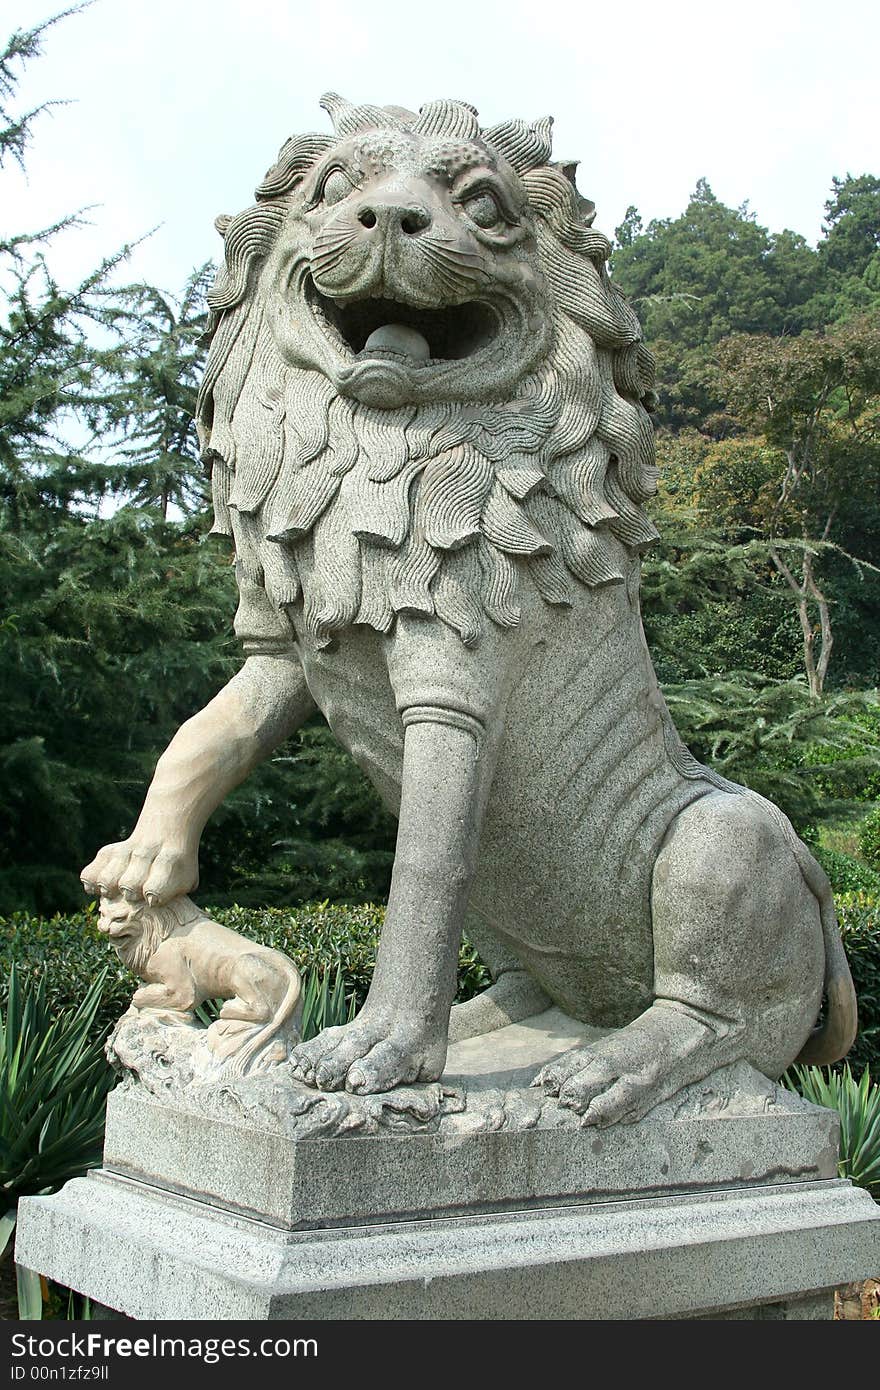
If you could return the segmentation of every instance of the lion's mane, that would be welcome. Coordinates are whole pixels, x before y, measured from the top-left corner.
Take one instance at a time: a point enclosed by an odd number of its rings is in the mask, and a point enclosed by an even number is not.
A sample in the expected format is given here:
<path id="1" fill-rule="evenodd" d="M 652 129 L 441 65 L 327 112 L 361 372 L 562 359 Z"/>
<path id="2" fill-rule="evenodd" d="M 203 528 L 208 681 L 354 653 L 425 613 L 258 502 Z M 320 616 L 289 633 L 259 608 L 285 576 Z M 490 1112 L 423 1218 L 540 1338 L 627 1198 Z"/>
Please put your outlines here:
<path id="1" fill-rule="evenodd" d="M 145 902 L 130 903 L 126 915 L 128 922 L 137 926 L 138 931 L 129 937 L 110 939 L 122 962 L 138 976 L 143 979 L 147 964 L 160 946 L 180 927 L 204 915 L 188 897 L 179 897 L 166 906 L 152 905 Z M 112 903 L 108 914 L 112 920 L 120 920 L 118 903 Z"/>
<path id="2" fill-rule="evenodd" d="M 621 544 L 637 552 L 657 536 L 641 505 L 656 488 L 652 424 L 648 413 L 654 366 L 634 314 L 608 276 L 609 241 L 592 227 L 593 208 L 574 189 L 573 166 L 551 163 L 550 122 L 510 121 L 482 131 L 473 108 L 454 100 L 431 103 L 415 118 L 400 110 L 353 106 L 332 95 L 322 102 L 333 118 L 337 138 L 312 134 L 290 138 L 257 191 L 255 207 L 216 223 L 225 240 L 225 262 L 209 295 L 212 340 L 197 411 L 203 458 L 211 470 L 216 532 L 234 537 L 239 566 L 281 609 L 303 597 L 306 628 L 322 646 L 353 622 L 388 632 L 400 611 L 435 614 L 470 644 L 478 641 L 486 616 L 504 628 L 518 624 L 519 561 L 525 563 L 538 590 L 549 604 L 571 603 L 573 581 L 593 587 L 623 580 Z M 539 257 L 555 301 L 553 347 L 542 365 L 521 382 L 512 401 L 378 409 L 341 397 L 323 375 L 283 364 L 266 325 L 257 281 L 300 181 L 337 140 L 368 129 L 389 127 L 484 142 L 510 164 L 524 183 L 536 222 Z"/>

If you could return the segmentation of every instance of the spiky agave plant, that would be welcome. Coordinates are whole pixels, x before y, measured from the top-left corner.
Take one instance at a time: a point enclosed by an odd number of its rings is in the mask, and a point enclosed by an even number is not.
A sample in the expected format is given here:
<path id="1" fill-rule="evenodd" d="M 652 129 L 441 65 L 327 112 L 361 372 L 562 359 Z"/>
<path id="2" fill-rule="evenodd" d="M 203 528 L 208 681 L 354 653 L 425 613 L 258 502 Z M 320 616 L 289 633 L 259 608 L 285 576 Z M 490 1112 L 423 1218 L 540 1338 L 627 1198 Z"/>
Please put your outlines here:
<path id="1" fill-rule="evenodd" d="M 0 1221 L 0 1258 L 13 1238 L 18 1198 L 50 1192 L 100 1162 L 105 1118 L 105 1099 L 114 1079 L 93 1026 L 106 980 L 106 971 L 96 977 L 80 1003 L 73 1009 L 53 1013 L 48 1003 L 44 980 L 23 982 L 14 964 L 10 972 L 5 1007 L 0 1006 L 0 1187 L 6 1212 Z M 42 1304 L 38 1279 L 29 1271 L 18 1269 L 19 1306 L 22 1317 L 39 1318 Z"/>
<path id="2" fill-rule="evenodd" d="M 870 1068 L 866 1067 L 858 1082 L 847 1063 L 840 1072 L 815 1066 L 791 1068 L 783 1079 L 786 1085 L 812 1103 L 837 1111 L 840 1121 L 840 1152 L 838 1170 L 841 1176 L 868 1190 L 875 1199 L 880 1201 L 880 1085 L 871 1081 Z"/>

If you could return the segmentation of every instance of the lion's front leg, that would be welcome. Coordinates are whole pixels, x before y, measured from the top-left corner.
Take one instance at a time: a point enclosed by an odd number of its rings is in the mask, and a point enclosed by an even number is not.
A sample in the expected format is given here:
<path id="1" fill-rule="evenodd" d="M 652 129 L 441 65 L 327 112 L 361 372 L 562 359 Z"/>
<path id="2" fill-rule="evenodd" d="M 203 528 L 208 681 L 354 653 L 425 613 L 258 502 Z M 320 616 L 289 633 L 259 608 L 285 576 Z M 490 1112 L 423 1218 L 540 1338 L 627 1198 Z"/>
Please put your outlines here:
<path id="1" fill-rule="evenodd" d="M 460 937 L 476 863 L 480 831 L 494 763 L 484 728 L 476 719 L 441 709 L 421 709 L 412 713 L 405 735 L 401 808 L 392 886 L 373 979 L 366 1003 L 357 1018 L 345 1027 L 330 1029 L 294 1050 L 294 1074 L 321 1089 L 377 1092 L 415 1081 L 438 1079 L 445 1064 L 449 1014 L 455 991 Z"/>
<path id="2" fill-rule="evenodd" d="M 204 709 L 182 726 L 160 759 L 135 829 L 127 840 L 104 847 L 80 875 L 87 891 L 111 897 L 121 892 L 134 901 L 142 897 L 159 904 L 192 890 L 198 882 L 198 847 L 205 823 L 230 790 L 307 718 L 314 708 L 298 659 L 292 655 L 250 656 L 242 669 Z"/>

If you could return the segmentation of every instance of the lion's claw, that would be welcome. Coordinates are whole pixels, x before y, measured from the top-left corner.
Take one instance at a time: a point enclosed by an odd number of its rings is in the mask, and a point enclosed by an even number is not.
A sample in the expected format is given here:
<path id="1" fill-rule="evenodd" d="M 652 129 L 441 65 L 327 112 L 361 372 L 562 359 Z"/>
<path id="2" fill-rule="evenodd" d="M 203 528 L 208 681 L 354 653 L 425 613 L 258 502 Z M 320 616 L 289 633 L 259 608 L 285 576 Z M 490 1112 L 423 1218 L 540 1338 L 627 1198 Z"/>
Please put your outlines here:
<path id="1" fill-rule="evenodd" d="M 532 1083 L 558 1099 L 559 1105 L 582 1116 L 584 1125 L 604 1127 L 616 1123 L 631 1123 L 641 1119 L 656 1105 L 705 1073 L 704 1055 L 713 1048 L 717 1056 L 721 1045 L 717 1034 L 688 1013 L 656 1004 L 624 1028 L 585 1047 L 573 1049 L 545 1065 Z"/>
<path id="2" fill-rule="evenodd" d="M 146 901 L 151 906 L 161 905 L 192 890 L 198 883 L 197 852 L 192 848 L 142 840 L 135 834 L 126 841 L 105 846 L 80 875 L 86 892 L 94 895 L 97 890 L 103 898 L 122 894 L 128 902 Z"/>
<path id="3" fill-rule="evenodd" d="M 328 1030 L 295 1049 L 291 1061 L 292 1073 L 298 1079 L 319 1089 L 331 1091 L 346 1089 L 358 1093 L 382 1092 L 422 1079 L 436 1079 L 441 1074 L 445 1058 L 445 1042 L 438 1046 L 424 1040 L 421 1030 L 416 1025 L 396 1024 L 385 1019 L 372 1020 L 360 1016 L 350 1024 Z"/>

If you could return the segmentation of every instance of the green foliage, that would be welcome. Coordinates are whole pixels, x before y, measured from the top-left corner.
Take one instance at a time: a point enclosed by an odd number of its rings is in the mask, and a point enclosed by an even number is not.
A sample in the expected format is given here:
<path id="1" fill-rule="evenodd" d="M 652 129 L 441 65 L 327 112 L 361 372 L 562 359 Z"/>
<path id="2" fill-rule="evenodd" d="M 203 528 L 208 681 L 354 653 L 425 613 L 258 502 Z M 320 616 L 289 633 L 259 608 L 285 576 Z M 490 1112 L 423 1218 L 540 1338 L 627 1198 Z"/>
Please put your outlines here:
<path id="1" fill-rule="evenodd" d="M 819 256 L 826 273 L 818 307 L 822 321 L 830 322 L 848 318 L 876 304 L 880 285 L 880 178 L 867 174 L 855 177 L 849 174 L 843 179 L 833 178 L 832 195 L 825 205 L 826 218 L 825 237 L 819 247 Z"/>
<path id="2" fill-rule="evenodd" d="M 156 509 L 164 520 L 173 506 L 182 512 L 204 511 L 207 504 L 207 482 L 199 461 L 199 449 L 194 426 L 194 408 L 205 352 L 203 337 L 207 323 L 206 296 L 216 268 L 209 262 L 192 273 L 178 298 L 146 285 L 135 285 L 121 292 L 124 305 L 125 342 L 123 348 L 114 350 L 106 361 L 114 383 L 106 401 L 107 429 L 120 439 L 114 450 L 112 485 L 115 492 L 125 494 L 136 505 Z"/>
<path id="3" fill-rule="evenodd" d="M 747 208 L 729 209 L 716 198 L 706 180 L 701 178 L 684 213 L 679 218 L 653 221 L 644 229 L 635 209 L 629 209 L 613 258 L 613 277 L 633 303 L 645 326 L 647 341 L 658 354 L 661 420 L 676 427 L 695 422 L 720 405 L 723 399 L 704 377 L 708 348 L 730 333 L 797 333 L 810 322 L 808 303 L 818 287 L 820 271 L 819 257 L 792 231 L 772 237 Z"/>
<path id="4" fill-rule="evenodd" d="M 316 718 L 288 742 L 267 765 L 229 797 L 210 822 L 200 851 L 201 893 L 217 905 L 286 906 L 318 900 L 347 903 L 377 901 L 388 894 L 397 822 L 384 809 L 369 780 L 332 736 L 323 721 Z"/>
<path id="5" fill-rule="evenodd" d="M 57 1010 L 43 981 L 30 978 L 13 963 L 10 967 L 5 1009 L 0 1010 L 0 1180 L 5 1205 L 13 1207 L 20 1196 L 50 1191 L 99 1162 L 104 1120 L 104 1101 L 113 1079 L 104 1057 L 100 1040 L 95 1038 L 95 1023 L 107 980 L 103 971 L 92 977 L 74 1008 Z"/>
<path id="6" fill-rule="evenodd" d="M 793 450 L 760 435 L 715 441 L 692 430 L 657 437 L 662 487 L 653 510 L 662 542 L 645 560 L 643 594 L 646 629 L 663 679 L 676 679 L 706 670 L 720 674 L 741 667 L 780 677 L 818 668 L 823 650 L 835 650 L 828 675 L 823 667 L 818 686 L 871 685 L 880 681 L 880 609 L 877 604 L 880 539 L 879 473 L 869 407 L 863 404 L 849 425 L 829 414 L 825 436 L 815 420 L 810 440 L 801 439 L 797 476 L 789 476 Z M 829 643 L 821 623 L 822 605 L 831 637 Z M 808 659 L 803 621 L 810 631 Z M 812 482 L 803 477 L 803 468 L 812 470 Z"/>
<path id="7" fill-rule="evenodd" d="M 855 1044 L 847 1058 L 855 1069 L 871 1064 L 876 1075 L 880 1067 L 880 893 L 861 891 L 835 893 L 835 902 L 841 933 L 858 999 L 859 1029 Z"/>
<path id="8" fill-rule="evenodd" d="M 166 525 L 154 504 L 157 477 L 163 479 L 168 502 L 189 497 L 181 469 L 194 476 L 194 381 L 203 348 L 195 347 L 205 275 L 199 272 L 188 284 L 180 307 L 146 287 L 110 288 L 108 276 L 127 252 L 109 258 L 72 291 L 57 284 L 46 258 L 46 245 L 76 217 L 49 228 L 0 240 L 5 309 L 0 309 L 0 870 L 0 908 L 72 906 L 78 901 L 77 871 L 98 845 L 128 833 L 155 756 L 177 725 L 210 697 L 235 668 L 237 654 L 228 629 L 235 592 L 231 574 L 201 542 L 208 519 Z M 20 62 L 38 55 L 49 21 L 33 30 L 14 34 L 0 57 L 0 153 L 22 162 L 35 111 L 16 118 L 10 109 Z M 101 502 L 128 496 L 144 502 L 101 516 Z"/>
<path id="9" fill-rule="evenodd" d="M 76 5 L 56 14 L 29 30 L 14 30 L 0 54 L 0 170 L 10 158 L 23 170 L 25 152 L 31 138 L 31 126 L 38 116 L 59 103 L 51 101 L 44 102 L 27 112 L 21 113 L 13 111 L 7 104 L 15 94 L 21 69 L 42 52 L 43 37 L 53 25 L 85 8 L 90 1 Z"/>
<path id="10" fill-rule="evenodd" d="M 836 532 L 823 529 L 830 510 L 835 524 L 837 511 L 863 498 L 876 498 L 880 465 L 880 307 L 839 326 L 785 340 L 755 333 L 729 336 L 717 351 L 719 379 L 727 395 L 727 411 L 734 420 L 758 429 L 779 458 L 779 483 L 766 519 L 775 534 L 812 534 L 834 539 Z"/>
<path id="11" fill-rule="evenodd" d="M 877 805 L 863 820 L 859 829 L 859 845 L 860 853 L 871 867 L 880 875 L 880 805 Z"/>
<path id="12" fill-rule="evenodd" d="M 867 1067 L 857 1082 L 847 1064 L 840 1073 L 818 1067 L 793 1067 L 783 1080 L 789 1087 L 814 1104 L 837 1111 L 840 1119 L 840 1154 L 838 1168 L 839 1175 L 868 1190 L 875 1199 L 880 1200 L 880 1085 L 871 1082 L 870 1071 Z"/>
<path id="13" fill-rule="evenodd" d="M 347 982 L 340 962 L 337 967 L 332 986 L 330 982 L 330 971 L 326 969 L 321 972 L 313 970 L 303 979 L 302 1008 L 300 1031 L 302 1040 L 307 1041 L 327 1028 L 339 1026 L 351 1021 L 356 1014 L 357 1000 L 355 992 L 347 993 Z"/>
<path id="14" fill-rule="evenodd" d="M 661 422 L 677 429 L 688 424 L 700 424 L 725 407 L 725 386 L 712 373 L 713 346 L 732 334 L 764 334 L 785 342 L 805 331 L 880 307 L 880 256 L 877 252 L 879 180 L 868 174 L 834 181 L 831 200 L 826 204 L 825 238 L 814 251 L 801 236 L 787 229 L 773 234 L 758 224 L 746 205 L 734 210 L 718 201 L 705 179 L 700 180 L 685 211 L 677 218 L 651 221 L 646 227 L 635 207 L 630 207 L 616 235 L 613 269 L 614 280 L 632 301 L 645 326 L 647 341 L 657 355 Z"/>
<path id="15" fill-rule="evenodd" d="M 820 700 L 811 699 L 804 679 L 775 680 L 747 671 L 733 671 L 729 677 L 705 677 L 665 686 L 664 693 L 677 726 L 693 754 L 728 779 L 748 786 L 779 805 L 799 829 L 851 808 L 850 788 L 857 768 L 863 776 L 877 773 L 880 763 L 880 748 L 857 758 L 864 735 L 854 718 L 876 702 L 857 693 L 842 692 Z M 854 753 L 848 761 L 832 761 L 833 754 Z M 836 777 L 838 795 L 832 795 Z"/>
<path id="16" fill-rule="evenodd" d="M 864 892 L 880 899 L 880 875 L 868 866 L 852 856 L 838 850 L 814 843 L 810 847 L 813 854 L 825 871 L 835 891 L 842 893 L 853 893 Z"/>
<path id="17" fill-rule="evenodd" d="M 16 1265 L 16 1272 L 19 1318 L 26 1321 L 38 1320 L 42 1319 L 43 1309 L 42 1285 L 39 1274 L 22 1266 Z"/>
<path id="18" fill-rule="evenodd" d="M 106 977 L 94 1024 L 96 1035 L 104 1035 L 127 1007 L 138 982 L 119 962 L 115 952 L 108 948 L 106 937 L 98 932 L 93 905 L 77 913 L 44 918 L 21 912 L 0 919 L 0 979 L 15 962 L 22 981 L 42 981 L 50 1008 L 56 1012 L 75 1007 L 99 972 Z M 353 994 L 359 1008 L 369 987 L 379 935 L 384 919 L 384 905 L 366 904 L 349 907 L 324 902 L 296 909 L 227 907 L 210 910 L 215 919 L 259 943 L 281 950 L 293 960 L 306 979 L 314 973 L 318 987 L 327 974 L 331 993 L 340 967 L 346 994 Z M 458 1000 L 468 999 L 491 983 L 488 972 L 469 942 L 461 943 Z"/>
<path id="19" fill-rule="evenodd" d="M 201 527 L 190 523 L 171 524 L 130 507 L 106 519 L 64 518 L 15 527 L 0 520 L 0 602 L 14 607 L 16 619 L 0 635 L 0 911 L 23 907 L 42 910 L 80 902 L 78 871 L 98 846 L 128 834 L 157 755 L 179 724 L 209 699 L 237 664 L 226 618 L 234 597 L 232 575 L 202 542 Z"/>

